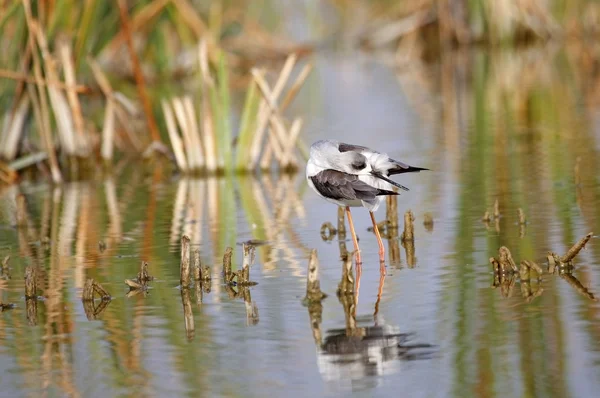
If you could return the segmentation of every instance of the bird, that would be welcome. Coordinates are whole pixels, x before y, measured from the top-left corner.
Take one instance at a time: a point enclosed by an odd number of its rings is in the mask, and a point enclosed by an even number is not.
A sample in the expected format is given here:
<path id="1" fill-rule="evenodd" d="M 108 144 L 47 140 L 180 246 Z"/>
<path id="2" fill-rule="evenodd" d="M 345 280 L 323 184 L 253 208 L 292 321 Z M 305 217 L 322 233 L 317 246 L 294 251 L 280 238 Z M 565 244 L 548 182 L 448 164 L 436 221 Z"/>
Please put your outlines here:
<path id="1" fill-rule="evenodd" d="M 354 246 L 357 265 L 362 263 L 360 251 L 351 213 L 349 207 L 365 207 L 369 212 L 379 247 L 380 271 L 385 275 L 385 249 L 375 219 L 374 214 L 386 196 L 399 194 L 395 187 L 408 192 L 408 188 L 390 179 L 389 176 L 399 174 L 429 170 L 425 168 L 412 166 L 390 158 L 387 154 L 379 152 L 364 146 L 349 144 L 333 140 L 318 140 L 311 145 L 309 157 L 306 168 L 306 177 L 308 184 L 319 196 L 332 203 L 344 207 L 351 232 Z"/>

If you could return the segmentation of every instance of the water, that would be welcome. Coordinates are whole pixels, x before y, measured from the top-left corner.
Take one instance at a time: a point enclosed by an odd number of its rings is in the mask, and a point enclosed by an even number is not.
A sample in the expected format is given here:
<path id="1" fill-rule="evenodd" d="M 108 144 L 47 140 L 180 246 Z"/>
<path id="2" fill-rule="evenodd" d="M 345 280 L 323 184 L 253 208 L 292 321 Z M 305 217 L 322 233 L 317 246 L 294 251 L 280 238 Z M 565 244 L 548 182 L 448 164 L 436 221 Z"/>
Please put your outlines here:
<path id="1" fill-rule="evenodd" d="M 336 223 L 336 209 L 308 190 L 302 175 L 189 180 L 126 164 L 117 175 L 100 181 L 70 183 L 56 187 L 40 182 L 0 188 L 0 255 L 11 254 L 10 275 L 0 279 L 0 300 L 17 306 L 0 314 L 0 396 L 292 396 L 392 396 L 402 392 L 411 397 L 520 396 L 593 396 L 600 387 L 600 307 L 557 275 L 544 275 L 542 281 L 532 280 L 529 301 L 517 280 L 510 297 L 503 297 L 501 288 L 492 289 L 493 276 L 488 259 L 507 245 L 516 261 L 533 260 L 541 263 L 549 250 L 562 254 L 586 232 L 600 232 L 599 134 L 593 71 L 577 66 L 578 52 L 540 49 L 514 53 L 447 54 L 439 63 L 392 68 L 374 58 L 355 54 L 317 55 L 314 73 L 290 112 L 306 116 L 305 141 L 327 136 L 379 148 L 406 162 L 433 170 L 399 179 L 412 190 L 399 198 L 399 213 L 411 209 L 416 216 L 414 259 L 397 240 L 388 241 L 388 275 L 381 287 L 376 241 L 366 211 L 353 211 L 364 261 L 358 305 L 335 294 L 343 270 L 338 239 L 322 241 L 319 230 L 324 222 Z M 213 266 L 210 290 L 198 305 L 195 290 L 190 293 L 195 332 L 186 331 L 179 282 L 179 239 L 185 233 L 200 251 L 203 263 Z M 251 239 L 266 240 L 268 244 L 258 247 L 250 298 L 230 298 L 219 278 L 221 257 L 227 245 L 235 248 L 234 265 L 241 264 L 241 242 Z M 600 243 L 594 237 L 576 259 L 573 275 L 594 294 L 600 293 Z M 328 296 L 319 307 L 303 307 L 308 257 L 312 248 L 317 248 L 321 267 L 321 288 Z M 80 297 L 85 278 L 96 278 L 114 298 L 95 320 L 85 312 Z M 24 267 L 37 264 L 46 270 L 36 315 L 28 317 L 23 288 Z M 147 295 L 128 297 L 124 279 L 136 277 L 141 260 L 149 261 L 149 271 L 155 278 Z M 28 198 L 29 231 L 15 229 L 15 198 L 20 192 Z M 486 226 L 480 219 L 498 198 L 502 217 Z M 518 226 L 517 208 L 524 209 L 529 224 Z M 434 217 L 433 228 L 422 224 L 427 211 Z M 386 217 L 384 207 L 376 213 L 378 221 Z M 104 252 L 99 250 L 98 241 L 107 243 Z"/>

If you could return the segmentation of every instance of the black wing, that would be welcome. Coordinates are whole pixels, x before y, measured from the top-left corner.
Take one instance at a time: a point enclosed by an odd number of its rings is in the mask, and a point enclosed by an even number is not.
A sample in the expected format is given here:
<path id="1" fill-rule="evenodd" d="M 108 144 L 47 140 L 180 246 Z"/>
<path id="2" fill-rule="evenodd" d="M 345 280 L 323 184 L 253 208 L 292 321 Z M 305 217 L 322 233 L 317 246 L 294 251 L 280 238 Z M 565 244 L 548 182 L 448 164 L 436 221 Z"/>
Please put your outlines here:
<path id="1" fill-rule="evenodd" d="M 325 197 L 337 200 L 361 200 L 370 201 L 381 195 L 397 195 L 398 193 L 373 187 L 362 181 L 355 175 L 350 174 L 335 170 L 327 169 L 319 173 L 314 176 L 310 177 L 317 191 Z"/>

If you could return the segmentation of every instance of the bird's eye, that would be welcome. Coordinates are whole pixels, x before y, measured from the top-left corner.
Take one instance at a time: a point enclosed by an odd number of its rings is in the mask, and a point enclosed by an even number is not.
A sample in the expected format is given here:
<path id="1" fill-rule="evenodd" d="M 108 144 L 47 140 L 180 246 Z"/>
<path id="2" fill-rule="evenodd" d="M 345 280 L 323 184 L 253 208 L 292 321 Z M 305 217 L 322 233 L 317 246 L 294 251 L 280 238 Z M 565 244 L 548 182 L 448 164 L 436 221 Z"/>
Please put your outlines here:
<path id="1" fill-rule="evenodd" d="M 361 170 L 365 168 L 366 166 L 366 162 L 364 161 L 360 161 L 352 163 L 352 167 L 356 170 Z"/>

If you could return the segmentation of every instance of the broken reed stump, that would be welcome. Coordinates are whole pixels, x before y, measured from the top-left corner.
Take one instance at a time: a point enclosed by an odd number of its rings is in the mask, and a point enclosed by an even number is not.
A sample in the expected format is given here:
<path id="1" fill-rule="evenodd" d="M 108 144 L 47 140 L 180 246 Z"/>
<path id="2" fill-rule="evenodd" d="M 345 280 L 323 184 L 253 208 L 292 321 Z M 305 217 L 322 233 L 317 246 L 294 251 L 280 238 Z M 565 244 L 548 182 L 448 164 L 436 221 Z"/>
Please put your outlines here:
<path id="1" fill-rule="evenodd" d="M 414 239 L 414 222 L 415 218 L 411 210 L 407 210 L 404 215 L 404 230 L 402 234 L 401 239 L 403 242 L 409 241 L 413 241 Z"/>
<path id="2" fill-rule="evenodd" d="M 565 255 L 561 257 L 560 261 L 564 262 L 565 263 L 572 261 L 577 255 L 585 246 L 593 236 L 593 232 L 591 232 L 579 240 L 576 244 L 571 247 Z"/>
<path id="3" fill-rule="evenodd" d="M 307 280 L 306 295 L 303 302 L 307 304 L 311 302 L 323 300 L 327 295 L 320 290 L 319 271 L 319 263 L 316 249 L 313 249 L 311 252 L 308 265 Z"/>
<path id="4" fill-rule="evenodd" d="M 338 206 L 337 223 L 337 230 L 338 238 L 341 239 L 345 239 L 346 237 L 345 220 L 345 211 L 344 207 L 340 206 Z"/>
<path id="5" fill-rule="evenodd" d="M 33 299 L 37 298 L 37 275 L 36 269 L 32 266 L 28 266 L 25 270 L 25 299 Z"/>
<path id="6" fill-rule="evenodd" d="M 97 282 L 93 278 L 87 279 L 83 288 L 82 295 L 82 301 L 94 301 L 94 294 L 97 293 L 103 301 L 107 301 L 111 300 L 110 294 Z"/>
<path id="7" fill-rule="evenodd" d="M 155 278 L 150 276 L 148 272 L 148 263 L 143 260 L 140 264 L 140 270 L 137 275 L 136 279 L 125 279 L 125 284 L 129 285 L 130 290 L 147 290 L 147 283 Z"/>
<path id="8" fill-rule="evenodd" d="M 387 228 L 397 229 L 399 227 L 398 214 L 398 199 L 396 195 L 387 195 L 386 198 L 386 214 Z"/>
<path id="9" fill-rule="evenodd" d="M 98 244 L 98 248 L 100 253 L 102 253 L 106 250 L 107 246 L 105 242 L 103 241 L 99 241 Z"/>
<path id="10" fill-rule="evenodd" d="M 197 282 L 198 281 L 202 279 L 202 269 L 201 264 L 200 253 L 198 249 L 195 249 L 193 253 L 193 262 L 194 278 Z"/>
<path id="11" fill-rule="evenodd" d="M 140 270 L 137 276 L 138 281 L 141 283 L 146 283 L 153 280 L 155 278 L 150 275 L 149 276 L 148 267 L 148 262 L 144 261 L 142 261 L 140 265 Z"/>
<path id="12" fill-rule="evenodd" d="M 320 233 L 322 240 L 327 241 L 331 241 L 337 233 L 337 231 L 334 227 L 330 222 L 326 222 L 321 225 Z"/>
<path id="13" fill-rule="evenodd" d="M 223 276 L 226 284 L 228 284 L 230 281 L 232 273 L 232 268 L 231 261 L 233 249 L 231 247 L 227 247 L 225 253 L 223 257 Z"/>
<path id="14" fill-rule="evenodd" d="M 506 269 L 509 267 L 514 272 L 518 272 L 519 270 L 514 260 L 513 259 L 509 249 L 505 246 L 501 246 L 499 250 L 499 258 L 498 260 L 502 269 Z"/>
<path id="15" fill-rule="evenodd" d="M 181 251 L 180 274 L 180 283 L 182 288 L 187 288 L 191 286 L 190 251 L 190 240 L 187 235 L 183 235 L 181 239 Z"/>
<path id="16" fill-rule="evenodd" d="M 14 304 L 9 303 L 5 304 L 1 302 L 0 303 L 0 312 L 3 312 L 12 309 L 16 307 Z"/>
<path id="17" fill-rule="evenodd" d="M 231 258 L 233 249 L 228 246 L 223 258 L 223 272 L 225 283 L 229 287 L 237 285 L 246 286 L 256 285 L 257 283 L 250 280 L 250 268 L 254 261 L 255 257 L 255 246 L 247 243 L 242 243 L 243 251 L 243 259 L 242 268 L 236 272 L 232 272 Z M 228 290 L 229 295 L 233 298 L 239 294 Z"/>
<path id="18" fill-rule="evenodd" d="M 354 284 L 355 282 L 353 272 L 352 260 L 352 256 L 347 255 L 344 259 L 343 264 L 342 273 L 342 277 L 340 283 L 338 284 L 337 295 L 346 294 L 354 294 Z"/>
<path id="19" fill-rule="evenodd" d="M 593 236 L 592 231 L 582 238 L 562 257 L 554 252 L 548 252 L 546 259 L 548 263 L 548 274 L 557 274 L 566 281 L 583 296 L 595 301 L 596 297 L 585 287 L 581 283 L 572 273 L 574 269 L 572 261 Z M 514 281 L 517 270 L 509 250 L 504 246 L 499 249 L 499 254 L 498 259 L 491 257 L 489 260 L 493 270 L 494 278 L 492 286 L 494 288 L 500 286 L 504 297 L 511 297 Z M 530 302 L 535 298 L 540 296 L 544 290 L 538 284 L 538 288 L 535 293 L 532 293 L 530 281 L 531 277 L 531 271 L 534 270 L 538 275 L 538 282 L 540 281 L 543 271 L 542 267 L 535 262 L 527 260 L 522 260 L 518 270 L 523 298 Z"/>
<path id="20" fill-rule="evenodd" d="M 243 251 L 243 257 L 242 270 L 238 271 L 237 284 L 239 285 L 243 285 L 254 284 L 250 280 L 250 268 L 254 261 L 255 253 L 255 246 L 244 243 L 242 244 Z"/>

